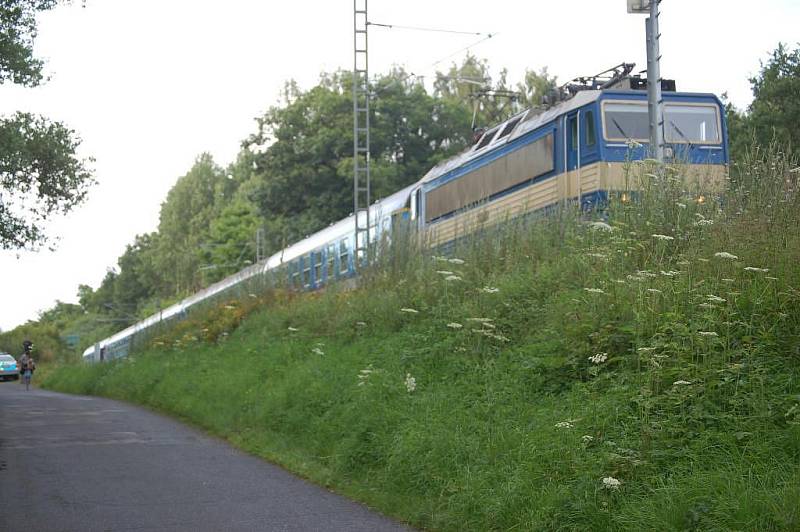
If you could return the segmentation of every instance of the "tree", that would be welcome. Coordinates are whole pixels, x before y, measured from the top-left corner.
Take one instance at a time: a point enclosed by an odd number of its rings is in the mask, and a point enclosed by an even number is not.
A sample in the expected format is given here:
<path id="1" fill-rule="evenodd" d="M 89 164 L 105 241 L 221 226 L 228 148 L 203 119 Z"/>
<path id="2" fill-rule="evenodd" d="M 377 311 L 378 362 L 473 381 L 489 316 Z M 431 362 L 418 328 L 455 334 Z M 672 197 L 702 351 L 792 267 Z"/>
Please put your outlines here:
<path id="1" fill-rule="evenodd" d="M 55 215 L 67 213 L 85 200 L 87 190 L 94 181 L 89 166 L 91 159 L 79 159 L 76 154 L 81 141 L 74 131 L 60 123 L 27 113 L 17 113 L 10 117 L 0 117 L 0 250 L 39 246 L 49 240 L 44 230 L 44 224 Z M 59 0 L 1 0 L 0 5 L 0 86 L 7 82 L 35 88 L 42 80 L 43 62 L 33 56 L 33 42 L 36 35 L 35 13 L 51 9 L 58 4 Z"/>
<path id="2" fill-rule="evenodd" d="M 790 52 L 781 42 L 766 63 L 762 63 L 760 74 L 750 79 L 754 99 L 749 108 L 749 118 L 750 126 L 759 142 L 764 146 L 774 138 L 796 148 L 800 145 L 800 83 L 800 47 Z"/>

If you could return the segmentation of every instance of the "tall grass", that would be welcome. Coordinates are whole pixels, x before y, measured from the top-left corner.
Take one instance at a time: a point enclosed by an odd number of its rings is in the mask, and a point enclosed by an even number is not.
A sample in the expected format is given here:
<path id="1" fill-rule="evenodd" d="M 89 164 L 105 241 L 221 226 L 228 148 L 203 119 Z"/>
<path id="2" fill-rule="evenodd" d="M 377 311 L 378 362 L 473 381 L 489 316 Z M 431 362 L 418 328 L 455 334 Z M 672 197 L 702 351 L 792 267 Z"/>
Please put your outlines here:
<path id="1" fill-rule="evenodd" d="M 460 240 L 445 254 L 420 252 L 426 246 L 414 234 L 396 235 L 354 291 L 332 287 L 323 292 L 297 296 L 269 290 L 263 306 L 244 318 L 239 304 L 225 303 L 182 324 L 180 333 L 124 361 L 90 367 L 68 367 L 48 376 L 47 385 L 56 389 L 103 394 L 146 404 L 187 419 L 248 449 L 420 527 L 441 530 L 667 530 L 690 529 L 790 530 L 800 528 L 800 240 L 800 169 L 782 153 L 753 151 L 722 188 L 705 189 L 686 176 L 684 167 L 631 162 L 628 173 L 633 190 L 612 195 L 604 211 L 587 214 L 565 205 L 547 218 L 516 220 Z"/>

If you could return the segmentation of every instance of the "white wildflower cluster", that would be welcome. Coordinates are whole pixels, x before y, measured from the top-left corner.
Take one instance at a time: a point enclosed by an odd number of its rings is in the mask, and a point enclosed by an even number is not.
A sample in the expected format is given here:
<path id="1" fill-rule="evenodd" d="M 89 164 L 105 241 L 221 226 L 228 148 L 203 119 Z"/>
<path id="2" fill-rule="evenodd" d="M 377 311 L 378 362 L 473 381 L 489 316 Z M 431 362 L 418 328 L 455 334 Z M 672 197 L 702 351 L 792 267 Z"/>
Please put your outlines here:
<path id="1" fill-rule="evenodd" d="M 706 297 L 708 302 L 717 303 L 725 303 L 728 301 L 727 300 L 721 297 L 712 294 L 708 294 Z"/>
<path id="2" fill-rule="evenodd" d="M 653 294 L 661 294 L 662 292 L 661 290 L 653 288 L 648 288 L 646 291 Z"/>
<path id="3" fill-rule="evenodd" d="M 456 275 L 450 275 L 444 278 L 445 281 L 461 281 L 462 279 L 460 276 Z"/>
<path id="4" fill-rule="evenodd" d="M 610 232 L 614 231 L 613 227 L 606 223 L 601 221 L 597 221 L 589 224 L 592 229 L 597 231 Z"/>
<path id="5" fill-rule="evenodd" d="M 555 424 L 556 429 L 557 428 L 564 428 L 569 429 L 574 428 L 574 425 L 573 420 L 565 420 L 567 421 L 562 421 Z"/>
<path id="6" fill-rule="evenodd" d="M 713 331 L 698 331 L 698 334 L 703 337 L 718 337 L 717 333 Z"/>
<path id="7" fill-rule="evenodd" d="M 668 235 L 658 234 L 653 234 L 652 237 L 658 240 L 665 241 L 670 241 L 674 240 L 674 237 Z"/>
<path id="8" fill-rule="evenodd" d="M 691 382 L 684 380 L 679 380 L 674 382 L 673 381 L 673 386 L 684 386 L 691 385 Z"/>
<path id="9" fill-rule="evenodd" d="M 667 271 L 661 270 L 660 273 L 662 276 L 669 277 L 673 277 L 681 275 L 682 272 L 678 271 L 671 270 Z"/>
<path id="10" fill-rule="evenodd" d="M 446 276 L 453 275 L 455 274 L 451 271 L 443 270 L 437 270 L 435 273 Z"/>
<path id="11" fill-rule="evenodd" d="M 637 352 L 644 353 L 648 353 L 653 351 L 657 348 L 653 347 L 641 347 L 637 349 Z"/>
<path id="12" fill-rule="evenodd" d="M 719 308 L 719 307 L 713 304 L 709 303 L 701 303 L 698 305 L 700 308 L 709 309 L 715 309 Z"/>
<path id="13" fill-rule="evenodd" d="M 762 273 L 766 273 L 770 270 L 766 268 L 750 267 L 745 267 L 744 270 L 747 271 Z"/>
<path id="14" fill-rule="evenodd" d="M 583 435 L 581 439 L 583 444 L 585 445 L 591 443 L 594 439 L 594 437 L 590 435 Z"/>
<path id="15" fill-rule="evenodd" d="M 362 321 L 357 321 L 355 324 L 356 326 L 361 327 L 365 327 L 367 326 L 366 322 Z"/>
<path id="16" fill-rule="evenodd" d="M 657 274 L 650 272 L 646 270 L 638 270 L 633 274 L 629 274 L 626 276 L 628 280 L 640 282 L 649 279 L 658 277 Z"/>
<path id="17" fill-rule="evenodd" d="M 289 326 L 288 329 L 288 331 L 293 332 L 297 332 L 300 330 L 294 327 Z"/>
<path id="18" fill-rule="evenodd" d="M 321 348 L 323 344 L 319 343 L 312 349 L 312 353 L 322 356 L 325 355 Z"/>
<path id="19" fill-rule="evenodd" d="M 462 265 L 466 262 L 464 260 L 457 258 L 452 258 L 448 260 L 449 263 L 458 265 Z"/>
<path id="20" fill-rule="evenodd" d="M 677 202 L 676 205 L 678 207 L 681 209 L 686 209 L 687 207 L 687 205 L 683 203 L 679 202 Z"/>
<path id="21" fill-rule="evenodd" d="M 721 281 L 727 283 L 734 283 L 735 281 L 734 279 L 726 278 L 722 278 Z"/>
<path id="22" fill-rule="evenodd" d="M 411 308 L 402 308 L 401 307 L 400 312 L 412 314 L 418 314 L 419 312 L 418 310 Z"/>
<path id="23" fill-rule="evenodd" d="M 607 257 L 608 256 L 602 253 L 587 253 L 587 256 L 594 258 L 601 259 L 606 259 Z"/>
<path id="24" fill-rule="evenodd" d="M 724 251 L 720 252 L 715 252 L 714 257 L 726 260 L 738 260 L 738 256 L 732 254 Z"/>
<path id="25" fill-rule="evenodd" d="M 224 308 L 230 310 L 232 310 L 236 308 L 234 305 L 225 305 Z"/>
<path id="26" fill-rule="evenodd" d="M 490 294 L 498 293 L 500 291 L 499 288 L 487 286 L 486 286 L 481 289 L 481 293 L 482 292 Z"/>
<path id="27" fill-rule="evenodd" d="M 257 295 L 252 293 L 250 293 L 248 294 L 250 298 L 257 298 Z"/>
<path id="28" fill-rule="evenodd" d="M 490 318 L 484 318 L 478 317 L 476 318 L 467 318 L 467 321 L 474 322 L 476 322 L 484 324 L 490 324 L 494 320 Z"/>
<path id="29" fill-rule="evenodd" d="M 358 386 L 364 386 L 367 382 L 370 376 L 373 372 L 372 365 L 371 365 L 366 368 L 359 371 L 358 378 L 359 379 Z"/>
<path id="30" fill-rule="evenodd" d="M 447 327 L 453 329 L 459 329 L 463 328 L 463 325 L 459 323 L 455 322 L 452 322 L 447 324 Z"/>
<path id="31" fill-rule="evenodd" d="M 714 221 L 710 219 L 701 219 L 697 221 L 692 225 L 699 227 L 706 227 L 710 226 L 714 224 Z"/>
<path id="32" fill-rule="evenodd" d="M 605 293 L 602 289 L 596 288 L 584 288 L 585 291 L 591 293 L 601 294 L 605 294 Z"/>
<path id="33" fill-rule="evenodd" d="M 416 378 L 412 377 L 410 373 L 407 373 L 406 377 L 404 382 L 408 393 L 411 393 L 415 391 L 416 387 Z"/>
<path id="34" fill-rule="evenodd" d="M 618 490 L 622 483 L 621 481 L 611 476 L 602 478 L 603 487 L 607 489 Z"/>
<path id="35" fill-rule="evenodd" d="M 588 357 L 588 360 L 595 364 L 600 364 L 605 362 L 608 358 L 608 357 L 607 353 L 603 352 L 602 353 L 598 353 L 590 357 Z"/>

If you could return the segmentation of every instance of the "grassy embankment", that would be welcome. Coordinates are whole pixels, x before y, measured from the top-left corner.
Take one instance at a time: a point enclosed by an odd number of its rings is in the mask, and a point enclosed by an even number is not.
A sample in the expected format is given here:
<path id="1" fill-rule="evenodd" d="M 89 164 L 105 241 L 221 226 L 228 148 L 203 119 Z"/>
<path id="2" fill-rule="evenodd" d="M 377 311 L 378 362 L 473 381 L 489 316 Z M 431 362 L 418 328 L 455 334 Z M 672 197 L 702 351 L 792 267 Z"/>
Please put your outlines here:
<path id="1" fill-rule="evenodd" d="M 641 176 L 644 189 L 634 202 L 612 199 L 608 224 L 583 222 L 567 211 L 533 225 L 509 224 L 502 233 L 461 244 L 449 259 L 388 252 L 381 268 L 364 281 L 364 289 L 292 296 L 275 293 L 236 328 L 246 302 L 232 302 L 182 324 L 176 335 L 124 361 L 90 367 L 68 366 L 48 375 L 45 384 L 52 389 L 109 396 L 143 404 L 187 420 L 301 474 L 417 526 L 439 530 L 657 530 L 694 529 L 799 530 L 800 521 L 800 173 L 781 156 L 757 154 L 740 167 L 721 199 L 690 189 L 676 168 L 657 178 L 649 164 L 632 164 L 631 174 Z"/>

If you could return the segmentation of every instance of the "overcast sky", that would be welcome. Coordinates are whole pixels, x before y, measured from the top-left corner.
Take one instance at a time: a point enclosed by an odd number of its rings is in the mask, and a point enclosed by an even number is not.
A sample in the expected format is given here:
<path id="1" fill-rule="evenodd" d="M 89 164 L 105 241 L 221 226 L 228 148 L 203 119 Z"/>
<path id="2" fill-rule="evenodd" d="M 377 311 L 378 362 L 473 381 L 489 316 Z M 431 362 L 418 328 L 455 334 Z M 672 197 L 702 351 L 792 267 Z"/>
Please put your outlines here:
<path id="1" fill-rule="evenodd" d="M 83 138 L 82 155 L 94 157 L 97 181 L 86 204 L 52 225 L 51 233 L 60 237 L 56 252 L 0 252 L 0 329 L 7 330 L 32 318 L 58 300 L 74 302 L 79 283 L 96 287 L 136 234 L 155 230 L 161 202 L 179 177 L 187 172 L 198 154 L 209 151 L 222 166 L 234 160 L 240 141 L 256 130 L 254 118 L 276 103 L 285 80 L 296 79 L 303 88 L 314 86 L 320 72 L 353 68 L 352 0 L 269 1 L 262 0 L 87 0 L 85 5 L 61 7 L 40 16 L 36 53 L 45 60 L 50 81 L 35 89 L 0 86 L 0 114 L 29 110 L 66 123 Z M 644 16 L 626 14 L 625 0 L 520 1 L 500 0 L 371 0 L 369 7 L 371 22 L 491 33 L 495 36 L 471 50 L 497 70 L 507 67 L 510 81 L 518 81 L 525 69 L 546 67 L 562 81 L 598 72 L 625 60 L 645 69 Z M 752 100 L 748 78 L 758 72 L 760 62 L 782 41 L 794 47 L 800 39 L 800 0 L 666 0 L 662 1 L 662 75 L 676 79 L 679 90 L 726 93 L 737 106 L 744 107 Z M 463 59 L 465 52 L 451 55 L 479 39 L 474 36 L 370 28 L 370 72 L 385 72 L 395 63 L 427 76 Z"/>

